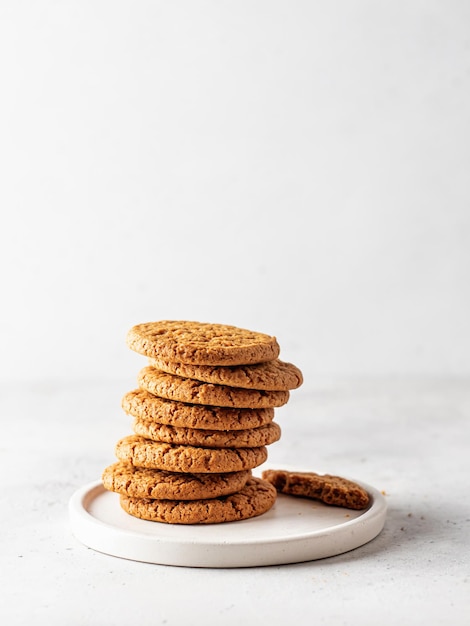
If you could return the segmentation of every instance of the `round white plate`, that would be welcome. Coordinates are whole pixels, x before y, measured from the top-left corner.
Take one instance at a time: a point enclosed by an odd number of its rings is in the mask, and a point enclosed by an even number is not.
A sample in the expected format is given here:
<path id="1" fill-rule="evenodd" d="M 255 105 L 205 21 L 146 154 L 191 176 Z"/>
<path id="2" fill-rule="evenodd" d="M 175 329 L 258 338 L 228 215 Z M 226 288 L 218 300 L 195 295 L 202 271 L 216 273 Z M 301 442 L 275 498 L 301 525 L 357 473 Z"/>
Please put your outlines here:
<path id="1" fill-rule="evenodd" d="M 380 533 L 385 523 L 386 511 L 386 500 L 379 491 L 366 484 L 357 482 L 366 489 L 371 497 L 371 504 L 363 512 L 325 505 L 313 500 L 279 494 L 275 504 L 271 510 L 261 516 L 246 520 L 229 523 L 202 525 L 173 525 L 142 520 L 132 517 L 121 509 L 118 494 L 105 490 L 100 480 L 84 486 L 73 495 L 69 504 L 71 528 L 76 538 L 91 549 L 111 555 L 132 560 L 165 565 L 222 568 L 262 566 L 301 562 L 334 556 L 354 549 L 370 541 Z"/>

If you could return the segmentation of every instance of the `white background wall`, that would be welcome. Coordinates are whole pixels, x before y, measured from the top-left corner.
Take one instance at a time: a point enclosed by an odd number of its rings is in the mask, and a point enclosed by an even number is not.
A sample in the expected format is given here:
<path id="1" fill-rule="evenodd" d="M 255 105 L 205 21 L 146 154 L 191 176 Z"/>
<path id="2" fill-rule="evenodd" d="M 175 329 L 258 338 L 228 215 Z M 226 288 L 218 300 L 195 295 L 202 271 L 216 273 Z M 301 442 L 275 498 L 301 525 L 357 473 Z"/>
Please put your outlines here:
<path id="1" fill-rule="evenodd" d="M 112 378 L 133 375 L 137 362 L 124 343 L 126 331 L 136 323 L 159 319 L 188 319 L 229 323 L 277 335 L 282 356 L 303 368 L 307 385 L 324 376 L 363 375 L 470 375 L 470 4 L 464 0 L 375 2 L 371 0 L 324 2 L 276 0 L 149 1 L 113 0 L 41 1 L 3 0 L 0 4 L 0 126 L 1 274 L 0 338 L 2 379 Z"/>

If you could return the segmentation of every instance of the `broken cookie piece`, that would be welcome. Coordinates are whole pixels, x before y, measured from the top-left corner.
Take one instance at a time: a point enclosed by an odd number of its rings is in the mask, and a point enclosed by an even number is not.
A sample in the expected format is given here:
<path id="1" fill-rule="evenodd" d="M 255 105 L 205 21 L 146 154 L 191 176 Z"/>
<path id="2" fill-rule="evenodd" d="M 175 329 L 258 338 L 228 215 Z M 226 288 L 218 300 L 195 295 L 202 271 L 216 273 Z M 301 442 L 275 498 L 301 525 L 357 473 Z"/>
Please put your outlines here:
<path id="1" fill-rule="evenodd" d="M 327 504 L 358 510 L 366 508 L 369 503 L 369 495 L 361 486 L 344 478 L 327 474 L 322 475 L 312 472 L 299 472 L 280 470 L 264 470 L 261 477 L 274 485 L 279 492 L 289 495 L 298 496 L 319 500 Z"/>

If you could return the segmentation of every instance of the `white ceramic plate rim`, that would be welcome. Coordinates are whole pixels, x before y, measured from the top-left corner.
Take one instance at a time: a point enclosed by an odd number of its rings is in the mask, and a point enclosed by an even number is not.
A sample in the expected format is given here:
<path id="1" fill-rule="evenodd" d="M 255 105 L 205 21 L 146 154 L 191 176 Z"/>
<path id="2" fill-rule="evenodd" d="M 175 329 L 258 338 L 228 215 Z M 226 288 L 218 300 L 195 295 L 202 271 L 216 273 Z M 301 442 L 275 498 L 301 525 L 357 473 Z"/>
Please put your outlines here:
<path id="1" fill-rule="evenodd" d="M 354 518 L 310 531 L 272 533 L 272 526 L 278 521 L 281 528 L 283 506 L 293 507 L 296 498 L 280 494 L 277 501 L 279 520 L 262 516 L 228 524 L 192 525 L 175 526 L 131 518 L 134 525 L 142 524 L 142 533 L 137 530 L 123 527 L 98 518 L 89 511 L 90 504 L 101 496 L 108 498 L 115 496 L 116 516 L 121 515 L 117 494 L 108 493 L 98 480 L 84 486 L 74 493 L 69 504 L 72 531 L 81 542 L 95 550 L 123 558 L 154 563 L 195 567 L 239 567 L 299 562 L 334 556 L 361 546 L 375 538 L 382 531 L 386 514 L 386 502 L 384 496 L 375 488 L 360 481 L 354 480 L 368 491 L 371 497 L 371 503 L 367 509 L 359 512 L 340 509 L 345 515 L 352 514 Z M 269 521 L 270 534 L 265 538 L 259 536 L 252 538 L 245 532 L 254 527 L 246 524 L 255 521 L 258 530 L 264 520 Z M 155 534 L 148 532 L 149 528 L 157 528 Z M 215 533 L 199 529 L 217 529 Z M 336 517 L 338 517 L 338 507 L 334 507 Z M 230 530 L 225 538 L 224 529 Z M 145 544 L 148 548 L 148 552 L 142 549 Z M 326 505 L 314 504 L 321 507 Z"/>

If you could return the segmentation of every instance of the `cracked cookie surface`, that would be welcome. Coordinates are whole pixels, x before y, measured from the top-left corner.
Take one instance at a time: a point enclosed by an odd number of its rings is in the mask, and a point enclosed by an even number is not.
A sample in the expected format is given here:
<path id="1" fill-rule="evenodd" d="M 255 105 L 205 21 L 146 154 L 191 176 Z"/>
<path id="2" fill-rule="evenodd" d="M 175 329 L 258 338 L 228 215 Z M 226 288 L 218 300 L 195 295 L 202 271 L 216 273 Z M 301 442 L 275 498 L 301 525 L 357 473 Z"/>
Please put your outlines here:
<path id="1" fill-rule="evenodd" d="M 121 403 L 122 407 L 126 413 L 132 416 L 155 421 L 159 423 L 182 427 L 221 430 L 240 430 L 256 428 L 272 422 L 274 415 L 274 408 L 252 409 L 189 404 L 160 398 L 142 389 L 136 389 L 125 394 Z"/>
<path id="2" fill-rule="evenodd" d="M 240 491 L 226 497 L 198 500 L 190 502 L 180 501 L 172 501 L 132 498 L 125 496 L 120 497 L 121 507 L 129 514 L 145 520 L 175 524 L 200 524 L 223 523 L 248 519 L 265 513 L 274 505 L 276 498 L 276 489 L 268 482 L 261 479 L 252 477 Z"/>
<path id="3" fill-rule="evenodd" d="M 281 430 L 278 424 L 274 422 L 254 429 L 240 430 L 224 430 L 196 429 L 171 426 L 140 418 L 134 418 L 133 427 L 134 433 L 154 441 L 196 446 L 220 448 L 240 448 L 266 446 L 278 441 L 281 435 Z"/>
<path id="4" fill-rule="evenodd" d="M 267 450 L 265 446 L 248 448 L 227 448 L 223 449 L 198 447 L 186 445 L 156 442 L 137 435 L 130 435 L 119 440 L 116 445 L 115 450 L 116 455 L 119 460 L 129 462 L 134 466 L 152 469 L 159 469 L 176 472 L 195 473 L 219 473 L 253 469 L 267 460 Z"/>
<path id="5" fill-rule="evenodd" d="M 172 400 L 194 404 L 210 405 L 229 408 L 273 408 L 283 406 L 289 400 L 289 391 L 271 391 L 244 389 L 202 382 L 165 373 L 153 367 L 149 366 L 143 368 L 138 375 L 138 383 L 139 387 L 157 396 Z"/>
<path id="6" fill-rule="evenodd" d="M 167 373 L 204 382 L 233 387 L 248 389 L 275 391 L 286 391 L 299 388 L 303 382 L 301 370 L 291 363 L 284 362 L 278 359 L 263 363 L 249 365 L 227 366 L 193 365 L 172 362 L 160 357 L 149 358 L 149 364 L 157 369 Z"/>
<path id="7" fill-rule="evenodd" d="M 205 365 L 234 365 L 264 362 L 278 358 L 280 350 L 279 345 L 275 337 L 262 333 L 228 325 L 187 321 L 165 320 L 134 325 L 128 333 L 126 340 L 128 347 L 139 353 L 149 357 L 158 357 L 181 363 Z"/>
<path id="8" fill-rule="evenodd" d="M 205 474 L 172 472 L 153 469 L 136 468 L 130 463 L 120 461 L 109 466 L 103 471 L 102 480 L 104 486 L 107 490 L 131 497 L 142 498 L 180 500 L 198 500 L 229 495 L 242 489 L 251 475 L 250 469 L 237 472 Z"/>

